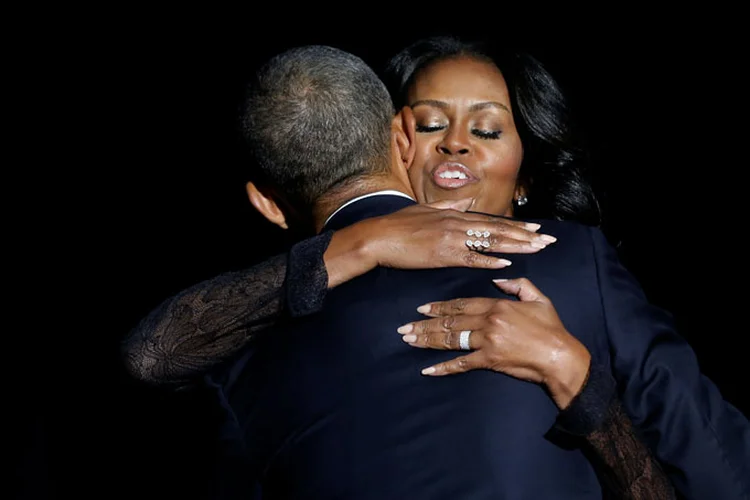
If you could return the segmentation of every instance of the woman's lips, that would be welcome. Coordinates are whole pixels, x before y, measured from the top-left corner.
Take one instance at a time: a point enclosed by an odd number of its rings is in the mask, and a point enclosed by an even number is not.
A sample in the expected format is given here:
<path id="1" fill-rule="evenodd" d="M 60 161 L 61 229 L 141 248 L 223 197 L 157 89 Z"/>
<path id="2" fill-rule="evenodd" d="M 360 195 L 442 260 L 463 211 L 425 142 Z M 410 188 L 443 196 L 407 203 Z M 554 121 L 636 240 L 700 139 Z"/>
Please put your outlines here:
<path id="1" fill-rule="evenodd" d="M 452 162 L 448 162 L 438 165 L 432 172 L 432 181 L 439 187 L 445 189 L 457 189 L 471 183 L 477 182 L 477 179 L 466 166 L 460 163 Z"/>

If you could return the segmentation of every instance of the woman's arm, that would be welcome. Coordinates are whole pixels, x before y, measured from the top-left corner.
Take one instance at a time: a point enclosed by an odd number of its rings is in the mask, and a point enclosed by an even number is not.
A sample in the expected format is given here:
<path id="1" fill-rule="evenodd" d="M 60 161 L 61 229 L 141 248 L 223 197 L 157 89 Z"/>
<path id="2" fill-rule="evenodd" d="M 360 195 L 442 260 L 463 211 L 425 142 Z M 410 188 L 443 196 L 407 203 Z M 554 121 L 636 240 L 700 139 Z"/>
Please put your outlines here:
<path id="1" fill-rule="evenodd" d="M 242 271 L 226 273 L 197 284 L 164 301 L 144 318 L 128 333 L 121 346 L 126 369 L 132 377 L 148 383 L 177 389 L 192 385 L 205 371 L 240 350 L 258 332 L 277 321 L 283 308 L 288 255 L 282 254 Z M 319 274 L 326 272 L 321 260 L 317 269 L 308 270 L 311 286 L 318 282 Z M 330 233 L 315 238 L 310 244 L 322 250 L 330 237 Z"/>
<path id="2" fill-rule="evenodd" d="M 301 317 L 318 311 L 322 306 L 327 290 L 364 273 L 379 265 L 404 268 L 427 268 L 455 266 L 497 268 L 507 266 L 507 261 L 469 250 L 465 245 L 466 231 L 480 224 L 492 232 L 490 251 L 510 253 L 530 253 L 538 251 L 551 240 L 535 232 L 539 225 L 424 205 L 415 205 L 386 216 L 369 219 L 332 233 L 326 232 L 295 244 L 288 253 L 276 256 L 245 270 L 223 274 L 195 285 L 164 301 L 132 329 L 121 345 L 127 371 L 136 378 L 152 384 L 176 388 L 191 386 L 210 368 L 234 355 L 256 335 L 285 317 Z"/>
<path id="3" fill-rule="evenodd" d="M 584 385 L 568 406 L 561 410 L 554 428 L 574 438 L 579 444 L 596 471 L 600 479 L 614 498 L 651 500 L 676 498 L 673 485 L 647 445 L 637 432 L 616 395 L 616 384 L 613 377 L 605 368 L 592 365 Z"/>

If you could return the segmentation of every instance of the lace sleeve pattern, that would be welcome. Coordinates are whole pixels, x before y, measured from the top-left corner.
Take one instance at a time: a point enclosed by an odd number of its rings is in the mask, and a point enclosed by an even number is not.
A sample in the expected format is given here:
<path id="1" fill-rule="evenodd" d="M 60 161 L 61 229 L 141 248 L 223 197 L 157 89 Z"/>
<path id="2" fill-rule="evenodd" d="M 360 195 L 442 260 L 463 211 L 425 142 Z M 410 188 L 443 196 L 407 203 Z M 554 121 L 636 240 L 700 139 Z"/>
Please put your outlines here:
<path id="1" fill-rule="evenodd" d="M 302 316 L 316 312 L 321 308 L 326 294 L 328 279 L 323 257 L 333 232 L 327 232 L 295 244 L 288 254 L 281 254 L 245 270 L 226 273 L 194 285 L 165 301 L 147 315 L 124 339 L 122 349 L 127 370 L 133 377 L 155 385 L 178 388 L 194 385 L 207 370 L 235 354 L 259 332 L 273 325 L 285 315 Z"/>
<path id="2" fill-rule="evenodd" d="M 630 419 L 623 409 L 617 397 L 614 378 L 605 368 L 592 365 L 584 387 L 567 408 L 560 413 L 555 428 L 582 441 L 582 447 L 594 466 L 600 478 L 607 488 L 609 494 L 606 498 L 649 500 L 672 499 L 676 498 L 672 484 L 650 450 L 639 436 Z"/>

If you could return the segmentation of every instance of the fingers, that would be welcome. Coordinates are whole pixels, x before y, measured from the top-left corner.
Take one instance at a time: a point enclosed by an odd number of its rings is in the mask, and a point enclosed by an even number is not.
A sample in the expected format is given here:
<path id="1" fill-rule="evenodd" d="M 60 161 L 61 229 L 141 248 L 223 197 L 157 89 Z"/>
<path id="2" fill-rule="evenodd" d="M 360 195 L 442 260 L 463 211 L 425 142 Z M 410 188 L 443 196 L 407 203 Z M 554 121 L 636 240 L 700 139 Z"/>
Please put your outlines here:
<path id="1" fill-rule="evenodd" d="M 414 347 L 438 349 L 443 350 L 462 350 L 461 341 L 462 332 L 479 331 L 484 324 L 484 316 L 474 316 L 458 315 L 456 316 L 448 316 L 415 322 L 400 327 L 397 331 L 403 335 L 402 340 Z M 475 349 L 481 348 L 481 335 L 465 334 L 470 348 Z"/>
<path id="2" fill-rule="evenodd" d="M 485 313 L 491 309 L 498 299 L 483 297 L 476 297 L 474 298 L 460 298 L 447 301 L 439 301 L 425 304 L 417 308 L 417 311 L 429 317 L 435 317 L 457 315 L 476 315 Z"/>
<path id="3" fill-rule="evenodd" d="M 486 242 L 481 249 L 483 251 L 503 253 L 533 253 L 545 248 L 557 240 L 554 236 L 536 233 L 536 231 L 511 223 L 517 221 L 508 221 L 497 217 L 490 220 L 474 220 L 468 219 L 473 214 L 457 214 L 461 223 L 454 229 L 461 232 L 461 238 L 465 233 L 468 240 L 474 240 L 478 242 Z"/>
<path id="4" fill-rule="evenodd" d="M 484 315 L 459 315 L 455 316 L 447 316 L 410 323 L 399 328 L 398 332 L 402 334 L 402 340 L 413 347 L 443 350 L 472 350 L 473 352 L 453 359 L 449 361 L 437 364 L 422 370 L 423 375 L 439 376 L 460 373 L 485 367 L 486 363 L 484 354 L 481 350 L 484 346 L 484 332 L 481 328 L 485 325 L 486 319 Z M 473 299 L 465 299 L 471 303 L 476 301 Z"/>
<path id="5" fill-rule="evenodd" d="M 461 219 L 469 223 L 481 223 L 488 227 L 477 227 L 477 229 L 485 229 L 494 230 L 498 232 L 503 232 L 507 230 L 516 230 L 516 235 L 523 235 L 527 233 L 534 233 L 540 229 L 541 225 L 537 223 L 528 222 L 517 220 L 509 219 L 502 217 L 470 212 L 460 214 Z"/>
<path id="6" fill-rule="evenodd" d="M 431 217 L 437 212 L 443 212 L 440 217 L 448 216 L 453 219 L 467 223 L 464 230 L 473 229 L 488 230 L 493 233 L 520 240 L 536 240 L 535 234 L 542 226 L 538 223 L 509 219 L 502 217 L 466 211 L 474 204 L 474 198 L 464 198 L 457 200 L 444 200 L 407 207 L 398 211 L 402 213 L 428 213 Z M 554 238 L 550 237 L 544 239 L 548 243 L 553 242 Z"/>
<path id="7" fill-rule="evenodd" d="M 467 211 L 474 202 L 474 198 L 466 198 L 457 200 L 443 200 L 426 204 L 419 205 L 418 208 L 412 206 L 402 210 L 418 211 L 445 210 L 454 210 L 453 216 L 458 219 L 469 224 L 468 228 L 494 231 L 498 233 L 506 234 L 510 237 L 524 236 L 526 239 L 533 238 L 535 232 L 539 230 L 541 225 L 536 223 L 510 219 L 498 216 L 489 215 Z"/>
<path id="8" fill-rule="evenodd" d="M 464 356 L 460 356 L 449 361 L 440 363 L 424 369 L 420 372 L 424 375 L 436 376 L 440 376 L 461 373 L 482 367 L 481 361 L 483 356 L 478 352 L 473 352 Z"/>
<path id="9" fill-rule="evenodd" d="M 456 265 L 461 265 L 473 268 L 498 269 L 504 268 L 511 265 L 511 261 L 506 259 L 488 255 L 465 248 L 460 250 L 458 254 L 455 255 L 456 261 Z"/>
<path id="10" fill-rule="evenodd" d="M 462 261 L 455 265 L 484 268 L 496 268 L 505 267 L 492 258 L 480 258 L 466 254 L 466 250 L 495 253 L 536 253 L 557 240 L 554 236 L 536 233 L 541 226 L 536 223 L 530 223 L 465 211 L 473 201 L 472 197 L 459 200 L 445 200 L 423 205 L 416 205 L 402 209 L 402 214 L 409 213 L 408 217 L 401 219 L 410 236 L 416 231 L 431 237 L 427 240 L 435 245 L 440 245 L 441 249 L 451 260 L 457 257 Z"/>
<path id="11" fill-rule="evenodd" d="M 538 249 L 544 248 L 557 240 L 554 236 L 543 234 L 528 230 L 523 227 L 514 226 L 500 221 L 495 221 L 486 228 L 490 235 L 491 250 L 500 251 L 505 248 L 514 248 L 513 244 L 524 243 L 532 243 L 533 248 Z"/>
<path id="12" fill-rule="evenodd" d="M 493 280 L 494 284 L 503 291 L 508 294 L 517 296 L 522 301 L 534 301 L 546 303 L 550 303 L 549 299 L 529 280 L 526 278 L 518 278 L 514 279 L 499 279 Z"/>
<path id="13" fill-rule="evenodd" d="M 468 267 L 489 268 L 498 268 L 510 266 L 512 261 L 504 260 L 501 266 L 496 256 L 485 256 L 489 253 L 522 254 L 536 253 L 544 248 L 555 239 L 547 235 L 540 235 L 518 228 L 504 229 L 506 235 L 500 235 L 493 233 L 489 230 L 472 229 L 464 230 L 462 226 L 454 229 L 443 238 L 449 242 L 443 244 L 444 252 L 460 258 L 460 265 Z M 520 232 L 517 238 L 507 234 L 514 234 Z M 478 255 L 486 255 L 479 258 Z"/>
<path id="14" fill-rule="evenodd" d="M 488 239 L 490 245 L 483 250 L 487 252 L 504 253 L 535 253 L 547 247 L 548 243 L 541 239 L 544 235 L 539 235 L 540 238 L 534 239 L 517 239 L 505 236 L 497 236 L 493 234 Z"/>

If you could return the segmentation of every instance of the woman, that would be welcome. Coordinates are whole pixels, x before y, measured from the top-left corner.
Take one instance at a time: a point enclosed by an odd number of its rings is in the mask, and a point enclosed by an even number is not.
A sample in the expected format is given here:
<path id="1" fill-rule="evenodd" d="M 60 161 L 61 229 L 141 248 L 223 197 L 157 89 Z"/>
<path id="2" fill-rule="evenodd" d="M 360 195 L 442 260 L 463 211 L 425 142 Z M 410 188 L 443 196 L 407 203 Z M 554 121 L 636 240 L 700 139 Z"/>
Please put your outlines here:
<path id="1" fill-rule="evenodd" d="M 488 101 L 496 104 L 476 108 L 460 99 L 432 97 L 438 82 L 450 82 L 460 75 L 480 75 L 474 79 L 484 83 L 500 74 L 485 55 L 447 39 L 411 47 L 393 61 L 404 92 L 393 94 L 409 100 L 417 119 L 417 156 L 409 174 L 420 202 L 471 196 L 474 202 L 473 210 L 508 216 L 521 216 L 525 206 L 533 216 L 586 221 L 597 220 L 598 208 L 588 186 L 583 182 L 564 113 L 564 101 L 550 77 L 532 59 L 513 59 L 501 70 L 509 88 L 496 84 L 506 94 Z M 324 234 L 300 244 L 290 252 L 288 270 L 284 255 L 251 272 L 225 275 L 180 294 L 149 316 L 130 339 L 132 367 L 150 363 L 164 374 L 195 372 L 238 350 L 248 336 L 277 318 L 285 295 L 289 312 L 298 316 L 318 309 L 327 288 L 379 264 L 401 266 L 382 250 L 384 241 L 408 246 L 410 236 L 431 226 L 426 223 L 443 219 L 450 228 L 447 238 L 466 237 L 447 222 L 458 215 L 451 211 L 436 212 L 413 206 L 395 217 L 366 221 L 358 228 L 351 226 L 349 233 Z M 532 369 L 517 373 L 507 366 L 482 366 L 546 384 L 543 374 L 546 364 L 554 363 L 551 348 L 575 353 L 574 371 L 585 376 L 589 358 L 582 345 L 561 326 L 549 303 L 544 303 L 546 325 L 540 329 L 540 340 L 530 352 L 521 352 L 517 360 L 520 366 L 531 362 Z M 492 361 L 492 343 L 482 345 L 482 336 L 492 338 L 493 324 L 484 327 L 473 324 L 471 338 L 475 353 L 490 352 L 484 361 Z M 157 359 L 139 354 L 159 338 L 162 352 L 178 351 L 181 342 L 191 341 L 191 347 L 180 357 Z M 464 315 L 481 317 L 500 301 L 489 303 L 472 300 L 464 303 Z M 522 301 L 529 291 L 543 302 L 543 296 L 528 283 L 512 282 L 500 285 L 506 291 L 519 294 Z M 267 293 L 256 310 L 247 312 L 248 285 L 252 284 Z M 538 242 L 536 251 L 545 241 L 519 232 L 509 228 L 518 245 L 531 252 L 534 246 L 517 242 Z M 423 336 L 408 337 L 423 327 L 412 325 L 404 329 L 405 338 L 414 345 L 435 347 Z M 573 395 L 556 395 L 554 386 L 546 385 L 561 410 L 574 404 Z M 474 154 L 470 146 L 482 150 L 481 165 L 468 165 L 458 159 Z M 388 235 L 379 234 L 380 243 L 361 245 L 361 241 L 372 241 L 370 231 L 390 226 Z M 347 265 L 347 256 L 369 255 L 369 260 Z M 534 314 L 519 312 L 519 321 L 534 321 Z M 450 164 L 435 160 L 436 154 L 451 158 Z M 455 265 L 449 258 L 431 265 Z M 282 288 L 284 271 L 289 276 L 287 289 Z M 249 291 L 251 296 L 261 296 L 257 289 Z M 471 55 L 457 60 L 458 53 Z M 502 251 L 498 244 L 489 250 Z M 486 187 L 498 188 L 500 195 Z M 441 305 L 433 306 L 439 315 Z M 412 260 L 405 267 L 416 265 Z"/>

